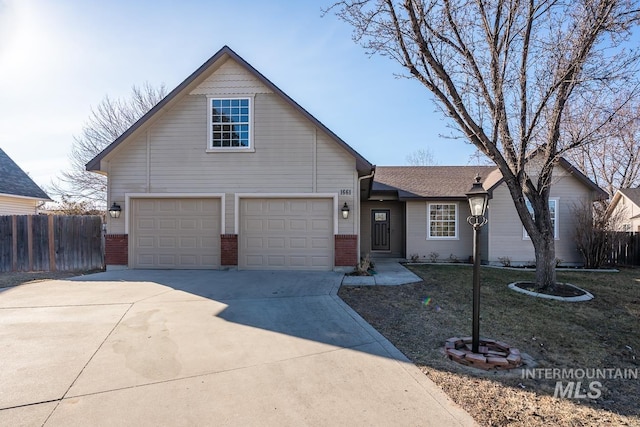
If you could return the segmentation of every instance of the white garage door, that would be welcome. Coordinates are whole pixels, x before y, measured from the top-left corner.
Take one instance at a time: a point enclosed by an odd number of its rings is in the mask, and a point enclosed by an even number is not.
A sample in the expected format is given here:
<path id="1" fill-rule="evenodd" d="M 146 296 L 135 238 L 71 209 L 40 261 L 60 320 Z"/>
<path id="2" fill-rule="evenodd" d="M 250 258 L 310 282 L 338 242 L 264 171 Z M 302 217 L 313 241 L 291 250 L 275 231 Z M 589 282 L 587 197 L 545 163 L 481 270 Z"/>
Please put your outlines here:
<path id="1" fill-rule="evenodd" d="M 193 199 L 189 198 L 179 199 L 148 199 L 132 199 L 130 258 L 130 264 L 135 268 L 200 269 L 217 268 L 220 264 L 220 199 Z"/>
<path id="2" fill-rule="evenodd" d="M 250 269 L 289 269 L 312 270 L 331 270 L 333 266 L 333 199 L 254 199 L 248 198 L 240 200 L 239 268 Z"/>

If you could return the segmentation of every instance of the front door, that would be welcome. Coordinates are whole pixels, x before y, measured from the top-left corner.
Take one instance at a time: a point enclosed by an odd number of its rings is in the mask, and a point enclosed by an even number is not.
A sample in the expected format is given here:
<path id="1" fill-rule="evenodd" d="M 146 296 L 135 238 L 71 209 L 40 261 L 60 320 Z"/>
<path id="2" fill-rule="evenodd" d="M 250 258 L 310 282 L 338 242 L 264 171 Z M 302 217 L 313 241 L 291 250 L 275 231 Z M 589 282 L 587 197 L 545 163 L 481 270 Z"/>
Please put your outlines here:
<path id="1" fill-rule="evenodd" d="M 372 239 L 371 246 L 372 251 L 390 251 L 390 210 L 386 209 L 375 209 L 371 211 L 371 222 L 372 226 L 371 239 Z"/>

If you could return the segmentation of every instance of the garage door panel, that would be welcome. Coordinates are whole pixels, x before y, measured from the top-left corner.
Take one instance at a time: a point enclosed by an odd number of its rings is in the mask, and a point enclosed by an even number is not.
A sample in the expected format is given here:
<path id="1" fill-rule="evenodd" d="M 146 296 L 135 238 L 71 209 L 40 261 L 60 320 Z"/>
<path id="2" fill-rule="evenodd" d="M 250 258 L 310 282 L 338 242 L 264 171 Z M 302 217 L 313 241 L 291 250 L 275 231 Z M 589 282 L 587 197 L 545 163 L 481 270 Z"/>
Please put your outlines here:
<path id="1" fill-rule="evenodd" d="M 220 226 L 221 204 L 219 199 L 132 199 L 132 244 L 130 248 L 132 255 L 132 263 L 134 268 L 173 268 L 180 269 L 203 268 L 217 268 L 220 264 Z"/>
<path id="2" fill-rule="evenodd" d="M 268 230 L 278 231 L 282 231 L 285 230 L 285 219 L 283 218 L 272 218 L 274 219 L 269 219 L 267 220 L 267 224 Z"/>
<path id="3" fill-rule="evenodd" d="M 240 203 L 239 267 L 253 269 L 312 269 L 331 270 L 333 262 L 333 199 L 242 199 Z"/>
<path id="4" fill-rule="evenodd" d="M 315 249 L 327 249 L 331 247 L 329 239 L 323 238 L 311 238 L 311 247 Z"/>
<path id="5" fill-rule="evenodd" d="M 315 257 L 311 257 L 311 262 L 312 266 L 318 267 L 322 267 L 326 265 L 331 261 L 328 257 L 322 256 L 313 256 Z"/>

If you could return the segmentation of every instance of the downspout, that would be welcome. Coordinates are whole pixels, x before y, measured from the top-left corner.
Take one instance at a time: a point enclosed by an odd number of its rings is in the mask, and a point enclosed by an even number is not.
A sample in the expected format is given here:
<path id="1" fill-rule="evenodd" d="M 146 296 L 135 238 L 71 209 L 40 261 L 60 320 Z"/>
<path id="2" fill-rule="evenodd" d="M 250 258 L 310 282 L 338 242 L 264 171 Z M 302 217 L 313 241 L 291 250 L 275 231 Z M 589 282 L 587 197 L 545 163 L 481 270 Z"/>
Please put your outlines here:
<path id="1" fill-rule="evenodd" d="M 372 178 L 375 174 L 375 170 L 376 166 L 373 164 L 370 175 L 363 176 L 358 178 L 357 187 L 357 200 L 356 207 L 357 205 L 356 214 L 354 220 L 356 225 L 357 245 L 357 262 L 360 263 L 361 253 L 361 241 L 360 218 L 360 205 L 361 181 L 365 179 Z"/>

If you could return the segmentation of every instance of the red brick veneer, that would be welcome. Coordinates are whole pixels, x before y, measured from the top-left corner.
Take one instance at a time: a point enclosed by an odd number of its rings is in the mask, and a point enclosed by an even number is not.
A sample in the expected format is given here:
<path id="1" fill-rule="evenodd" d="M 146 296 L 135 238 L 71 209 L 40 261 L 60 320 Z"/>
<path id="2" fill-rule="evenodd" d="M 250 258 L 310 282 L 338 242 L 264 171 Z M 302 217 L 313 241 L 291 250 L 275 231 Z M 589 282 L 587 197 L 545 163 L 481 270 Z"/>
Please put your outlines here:
<path id="1" fill-rule="evenodd" d="M 221 266 L 236 266 L 238 263 L 238 235 L 234 234 L 221 234 Z"/>
<path id="2" fill-rule="evenodd" d="M 105 234 L 105 265 L 128 265 L 128 234 Z"/>
<path id="3" fill-rule="evenodd" d="M 335 266 L 354 266 L 358 263 L 357 256 L 357 235 L 335 235 Z"/>

